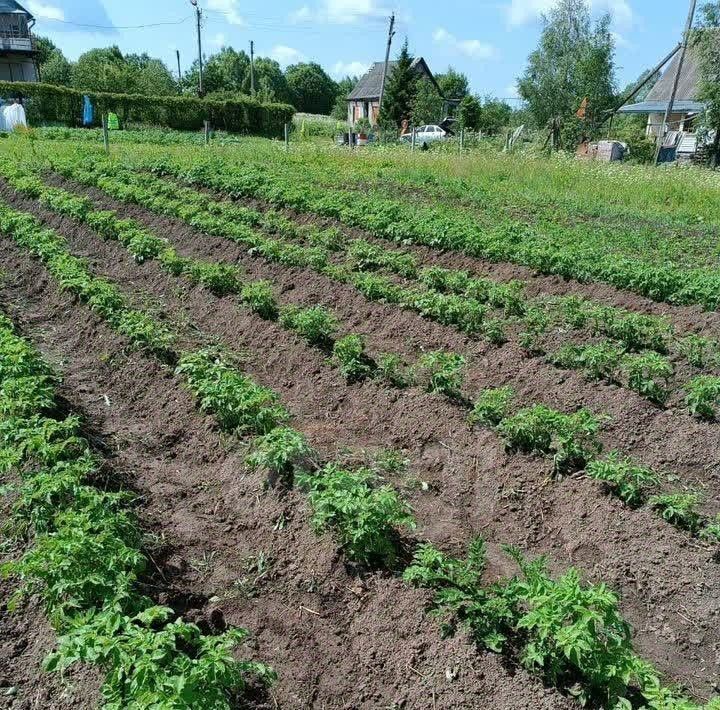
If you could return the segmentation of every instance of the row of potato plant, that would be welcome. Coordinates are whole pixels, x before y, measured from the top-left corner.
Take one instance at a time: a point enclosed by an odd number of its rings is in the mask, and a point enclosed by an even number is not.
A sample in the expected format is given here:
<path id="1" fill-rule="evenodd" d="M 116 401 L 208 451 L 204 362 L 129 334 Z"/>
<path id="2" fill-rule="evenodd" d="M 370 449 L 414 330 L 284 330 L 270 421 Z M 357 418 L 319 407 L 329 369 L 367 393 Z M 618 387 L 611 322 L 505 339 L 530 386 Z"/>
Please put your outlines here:
<path id="1" fill-rule="evenodd" d="M 350 226 L 363 228 L 378 237 L 397 242 L 422 244 L 430 247 L 460 251 L 481 259 L 522 264 L 544 274 L 557 274 L 576 281 L 600 281 L 641 294 L 655 300 L 683 304 L 698 304 L 709 310 L 716 310 L 720 304 L 720 274 L 714 269 L 686 269 L 666 264 L 650 264 L 622 255 L 599 253 L 580 244 L 565 243 L 560 239 L 515 222 L 502 222 L 495 229 L 479 225 L 473 215 L 449 206 L 422 206 L 379 195 L 348 194 L 344 191 L 313 184 L 311 174 L 304 180 L 276 175 L 256 164 L 237 165 L 221 158 L 192 162 L 188 168 L 182 161 L 163 159 L 162 169 L 189 183 L 212 188 L 233 196 L 256 197 L 275 204 L 336 219 Z"/>
<path id="2" fill-rule="evenodd" d="M 351 333 L 337 338 L 338 320 L 332 313 L 322 306 L 301 307 L 292 305 L 281 306 L 274 295 L 271 282 L 264 280 L 244 281 L 238 268 L 227 264 L 206 261 L 180 256 L 167 239 L 156 235 L 133 219 L 121 219 L 111 210 L 96 211 L 91 200 L 62 189 L 48 186 L 36 177 L 16 167 L 4 166 L 0 171 L 12 187 L 58 213 L 67 215 L 91 227 L 104 238 L 120 241 L 139 264 L 154 258 L 173 276 L 183 275 L 218 296 L 236 294 L 261 317 L 270 320 L 277 320 L 282 327 L 295 332 L 309 343 L 331 354 L 328 362 L 338 367 L 344 377 L 351 383 L 369 378 L 376 378 L 392 386 L 405 387 L 428 379 L 433 360 L 433 353 L 426 353 L 413 367 L 394 353 L 380 353 L 375 359 L 367 353 L 364 338 L 360 335 Z"/>
<path id="3" fill-rule="evenodd" d="M 272 435 L 275 430 L 286 425 L 290 416 L 273 391 L 256 383 L 237 368 L 229 356 L 214 348 L 178 353 L 173 347 L 176 337 L 144 311 L 128 309 L 125 298 L 113 282 L 93 275 L 84 261 L 70 254 L 66 239 L 53 230 L 45 229 L 35 217 L 9 209 L 6 205 L 0 205 L 0 231 L 12 236 L 18 245 L 39 258 L 60 286 L 76 295 L 111 326 L 140 347 L 146 348 L 166 362 L 172 363 L 198 401 L 200 409 L 214 416 L 222 428 L 228 431 L 262 437 Z M 318 479 L 303 478 L 304 485 L 309 489 L 311 503 L 315 509 L 314 523 L 321 529 L 332 529 L 351 558 L 364 562 L 375 561 L 380 557 L 378 549 L 394 549 L 397 525 L 412 525 L 409 510 L 390 487 L 378 485 L 372 476 L 329 464 L 325 466 L 314 465 L 308 475 Z M 260 443 L 267 451 L 267 462 L 282 454 L 286 439 L 270 439 Z M 125 312 L 138 317 L 145 327 L 142 331 L 129 331 L 122 326 Z M 326 475 L 335 484 L 325 489 L 322 482 Z M 334 512 L 333 516 L 318 511 L 322 505 Z M 111 295 L 98 301 L 96 294 Z"/>
<path id="4" fill-rule="evenodd" d="M 142 533 L 133 510 L 134 501 L 131 492 L 107 490 L 101 470 L 103 463 L 83 435 L 79 416 L 64 413 L 55 396 L 59 379 L 31 344 L 17 334 L 9 318 L 0 314 L 0 474 L 14 473 L 19 480 L 11 489 L 11 512 L 4 530 L 27 542 L 25 553 L 2 566 L 3 576 L 16 578 L 20 584 L 7 606 L 13 611 L 30 595 L 38 594 L 59 637 L 56 649 L 45 659 L 45 669 L 61 673 L 79 662 L 93 663 L 105 673 L 101 694 L 106 708 L 202 707 L 229 708 L 251 678 L 271 683 L 275 673 L 262 663 L 236 660 L 232 652 L 248 635 L 243 628 L 233 628 L 217 636 L 206 634 L 167 607 L 158 605 L 143 592 L 148 560 L 142 549 Z M 20 226 L 17 216 L 0 207 L 0 225 L 3 231 Z M 24 241 L 31 239 L 24 225 Z"/>
<path id="5" fill-rule="evenodd" d="M 523 303 L 518 283 L 499 284 L 437 267 L 424 268 L 419 279 L 429 286 L 426 292 L 405 288 L 378 274 L 363 271 L 371 260 L 377 265 L 379 248 L 359 241 L 365 252 L 361 259 L 356 250 L 350 269 L 332 264 L 330 250 L 319 245 L 304 248 L 294 244 L 279 243 L 267 237 L 259 243 L 256 233 L 242 222 L 270 224 L 273 229 L 294 230 L 282 216 L 269 217 L 256 212 L 238 224 L 227 215 L 203 218 L 201 213 L 208 210 L 207 196 L 171 198 L 172 186 L 161 181 L 144 188 L 129 186 L 130 175 L 121 183 L 106 175 L 88 175 L 87 169 L 65 164 L 63 168 L 82 182 L 96 184 L 111 194 L 187 220 L 194 226 L 216 235 L 229 236 L 242 243 L 255 245 L 252 250 L 267 259 L 289 265 L 310 267 L 330 277 L 353 285 L 371 300 L 383 300 L 411 309 L 445 324 L 454 325 L 470 334 L 481 332 L 496 343 L 505 340 L 504 323 L 501 318 L 487 318 L 487 303 L 503 307 L 506 314 L 523 314 L 520 320 L 525 329 L 521 336 L 523 347 L 535 354 L 543 352 L 538 340 L 553 324 L 576 328 L 590 325 L 591 331 L 609 336 L 618 342 L 562 349 L 551 361 L 555 365 L 585 370 L 590 378 L 598 377 L 629 387 L 658 405 L 664 404 L 670 392 L 669 385 L 674 369 L 670 360 L 659 353 L 668 351 L 670 328 L 665 319 L 592 304 L 576 297 L 545 300 L 537 303 Z M 700 374 L 687 382 L 685 403 L 692 415 L 713 420 L 720 400 L 720 377 Z M 709 339 L 698 336 L 688 336 L 671 342 L 695 365 L 706 365 L 717 359 L 717 346 Z M 598 354 L 615 354 L 615 363 L 598 375 L 591 358 Z M 228 212 L 225 204 L 211 202 L 214 212 Z M 228 205 L 230 210 L 244 214 L 253 211 Z M 159 188 L 164 197 L 152 197 L 151 188 Z M 406 264 L 401 254 L 392 261 Z M 633 352 L 650 347 L 648 352 Z M 109 168 L 111 174 L 119 172 L 114 168 Z M 149 182 L 140 178 L 141 185 Z"/>
<path id="6" fill-rule="evenodd" d="M 697 508 L 704 498 L 697 491 L 681 491 L 663 492 L 660 487 L 662 477 L 658 472 L 614 451 L 600 458 L 603 448 L 598 436 L 602 420 L 585 409 L 570 414 L 562 413 L 541 404 L 517 409 L 515 405 L 515 394 L 510 386 L 484 389 L 474 401 L 468 421 L 494 428 L 512 450 L 552 456 L 555 475 L 584 470 L 589 477 L 602 482 L 607 489 L 632 508 L 647 504 L 669 523 L 709 542 L 720 543 L 720 516 L 713 518 L 703 515 Z"/>
<path id="7" fill-rule="evenodd" d="M 628 624 L 620 616 L 617 597 L 602 585 L 581 583 L 579 573 L 573 568 L 557 581 L 545 574 L 543 558 L 528 563 L 516 550 L 512 554 L 522 569 L 525 580 L 511 579 L 495 599 L 488 599 L 488 590 L 502 590 L 499 582 L 489 586 L 482 581 L 480 545 L 473 545 L 474 575 L 463 575 L 465 599 L 452 588 L 448 597 L 458 602 L 451 610 L 468 620 L 468 612 L 481 611 L 480 623 L 486 631 L 477 635 L 487 647 L 521 659 L 525 665 L 562 690 L 583 698 L 606 697 L 630 708 L 627 698 L 636 686 L 652 708 L 693 708 L 691 704 L 663 685 L 651 665 L 634 656 Z M 289 415 L 273 392 L 254 383 L 215 349 L 204 349 L 171 357 L 204 411 L 213 414 L 225 429 L 256 434 L 247 463 L 267 469 L 276 479 L 293 477 L 309 493 L 314 525 L 318 530 L 332 529 L 350 558 L 362 563 L 394 565 L 397 559 L 397 530 L 415 526 L 410 510 L 389 486 L 378 486 L 373 473 L 366 469 L 346 470 L 333 462 L 320 467 L 304 435 L 288 426 Z M 48 232 L 34 219 L 3 207 L 0 211 L 0 229 L 47 263 Z M 452 568 L 436 574 L 430 558 L 435 549 L 428 545 L 418 548 L 413 564 L 405 570 L 407 582 L 436 588 L 443 601 L 455 581 Z M 434 381 L 438 388 L 451 394 L 458 384 L 456 376 L 458 361 L 451 361 L 449 373 L 440 365 Z M 66 251 L 62 237 L 55 235 L 53 256 Z M 71 289 L 94 307 L 81 290 Z M 496 624 L 499 613 L 502 624 L 492 631 L 489 626 Z M 505 637 L 525 643 L 505 643 Z M 85 279 L 96 279 L 85 269 Z"/>

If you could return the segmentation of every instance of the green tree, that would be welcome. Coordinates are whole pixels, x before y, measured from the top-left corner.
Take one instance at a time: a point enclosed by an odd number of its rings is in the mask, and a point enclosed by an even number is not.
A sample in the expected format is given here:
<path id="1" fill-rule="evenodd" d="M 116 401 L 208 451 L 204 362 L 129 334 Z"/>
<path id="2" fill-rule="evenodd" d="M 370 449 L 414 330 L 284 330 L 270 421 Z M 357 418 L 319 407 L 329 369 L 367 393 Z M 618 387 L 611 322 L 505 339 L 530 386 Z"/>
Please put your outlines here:
<path id="1" fill-rule="evenodd" d="M 259 100 L 286 103 L 293 103 L 286 77 L 277 61 L 269 58 L 256 58 L 254 68 L 256 91 L 256 96 Z M 244 93 L 250 94 L 250 75 L 248 70 L 242 86 Z"/>
<path id="2" fill-rule="evenodd" d="M 426 79 L 418 79 L 415 96 L 412 107 L 411 116 L 413 125 L 432 124 L 438 124 L 442 119 L 443 99 L 433 83 Z"/>
<path id="3" fill-rule="evenodd" d="M 481 103 L 477 97 L 473 95 L 466 95 L 459 104 L 458 111 L 458 122 L 461 128 L 475 131 L 479 130 L 482 116 L 482 107 Z"/>
<path id="4" fill-rule="evenodd" d="M 72 86 L 79 90 L 123 93 L 135 93 L 137 88 L 136 79 L 136 72 L 129 66 L 120 50 L 116 45 L 108 48 L 96 48 L 82 54 L 72 69 Z"/>
<path id="5" fill-rule="evenodd" d="M 337 85 L 318 63 L 300 63 L 289 66 L 286 70 L 285 75 L 293 104 L 298 111 L 317 114 L 329 115 L 334 105 L 338 91 Z"/>
<path id="6" fill-rule="evenodd" d="M 700 74 L 700 87 L 699 98 L 706 103 L 704 122 L 706 129 L 715 131 L 715 136 L 712 144 L 710 159 L 714 168 L 720 163 L 720 0 L 716 0 L 704 5 L 701 11 L 701 19 L 693 34 L 693 49 L 698 59 Z"/>
<path id="7" fill-rule="evenodd" d="M 347 121 L 348 115 L 347 96 L 358 82 L 358 78 L 354 77 L 346 76 L 337 83 L 338 89 L 338 93 L 331 113 L 332 117 L 339 121 Z"/>
<path id="8" fill-rule="evenodd" d="M 537 127 L 545 127 L 551 120 L 559 118 L 571 123 L 583 99 L 587 98 L 586 118 L 578 128 L 590 134 L 594 124 L 606 109 L 611 108 L 615 99 L 614 42 L 609 29 L 610 15 L 605 15 L 593 26 L 590 19 L 590 10 L 586 0 L 560 0 L 549 15 L 543 17 L 543 28 L 538 48 L 530 54 L 525 72 L 518 82 L 519 95 L 526 101 L 529 113 Z"/>
<path id="9" fill-rule="evenodd" d="M 135 91 L 142 94 L 153 95 L 168 95 L 177 93 L 177 83 L 165 64 L 159 59 L 150 57 L 148 54 L 144 53 L 139 55 L 135 54 L 126 55 L 125 60 L 134 76 Z"/>
<path id="10" fill-rule="evenodd" d="M 451 65 L 445 73 L 435 75 L 436 80 L 444 97 L 450 99 L 456 98 L 461 99 L 469 94 L 469 81 L 466 75 L 455 70 Z"/>
<path id="11" fill-rule="evenodd" d="M 409 52 L 407 39 L 405 39 L 396 63 L 389 77 L 387 78 L 379 122 L 383 126 L 390 126 L 399 127 L 403 120 L 410 120 L 417 90 L 418 77 L 412 66 L 413 58 Z"/>
<path id="12" fill-rule="evenodd" d="M 36 56 L 40 71 L 41 80 L 46 83 L 70 86 L 72 66 L 61 51 L 49 38 L 43 37 L 36 37 L 36 44 L 37 54 Z"/>
<path id="13" fill-rule="evenodd" d="M 488 96 L 483 103 L 478 129 L 485 134 L 494 135 L 510 125 L 512 114 L 512 108 L 505 102 Z"/>

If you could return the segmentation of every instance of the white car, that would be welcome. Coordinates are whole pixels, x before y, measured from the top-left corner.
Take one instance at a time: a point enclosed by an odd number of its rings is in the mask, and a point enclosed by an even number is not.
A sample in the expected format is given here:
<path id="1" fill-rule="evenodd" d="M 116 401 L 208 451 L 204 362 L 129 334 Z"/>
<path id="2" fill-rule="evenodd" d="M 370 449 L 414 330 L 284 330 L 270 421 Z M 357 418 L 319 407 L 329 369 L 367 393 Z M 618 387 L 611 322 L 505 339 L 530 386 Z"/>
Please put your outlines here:
<path id="1" fill-rule="evenodd" d="M 415 142 L 418 147 L 439 140 L 445 140 L 449 134 L 438 125 L 424 125 L 415 128 Z M 400 140 L 404 142 L 412 142 L 412 133 L 411 131 L 402 135 Z"/>

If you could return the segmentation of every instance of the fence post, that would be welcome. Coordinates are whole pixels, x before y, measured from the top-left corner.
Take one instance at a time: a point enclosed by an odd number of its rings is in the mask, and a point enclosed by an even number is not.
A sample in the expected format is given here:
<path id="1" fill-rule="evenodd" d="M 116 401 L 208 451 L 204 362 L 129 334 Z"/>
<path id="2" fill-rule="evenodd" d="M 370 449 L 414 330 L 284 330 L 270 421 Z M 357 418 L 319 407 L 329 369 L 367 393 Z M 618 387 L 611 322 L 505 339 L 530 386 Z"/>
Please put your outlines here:
<path id="1" fill-rule="evenodd" d="M 109 154 L 109 142 L 108 121 L 106 113 L 102 113 L 102 117 L 101 118 L 102 122 L 103 138 L 105 152 Z"/>
<path id="2" fill-rule="evenodd" d="M 464 128 L 461 128 L 460 135 L 460 149 L 461 153 L 464 149 L 464 147 L 465 133 Z"/>
<path id="3" fill-rule="evenodd" d="M 205 144 L 208 145 L 210 141 L 210 124 L 209 120 L 204 120 L 204 130 Z"/>
<path id="4" fill-rule="evenodd" d="M 415 151 L 416 135 L 416 129 L 417 128 L 413 127 L 411 137 L 411 151 Z"/>

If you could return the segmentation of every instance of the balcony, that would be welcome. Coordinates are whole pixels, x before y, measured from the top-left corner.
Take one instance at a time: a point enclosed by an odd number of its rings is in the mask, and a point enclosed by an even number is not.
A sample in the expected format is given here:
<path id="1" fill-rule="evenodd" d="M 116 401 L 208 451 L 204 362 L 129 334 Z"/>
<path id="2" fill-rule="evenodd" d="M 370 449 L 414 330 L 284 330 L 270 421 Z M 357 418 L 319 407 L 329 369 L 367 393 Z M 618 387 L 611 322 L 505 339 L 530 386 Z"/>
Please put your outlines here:
<path id="1" fill-rule="evenodd" d="M 0 51 L 10 51 L 31 52 L 35 50 L 35 43 L 33 38 L 27 37 L 0 37 Z"/>

